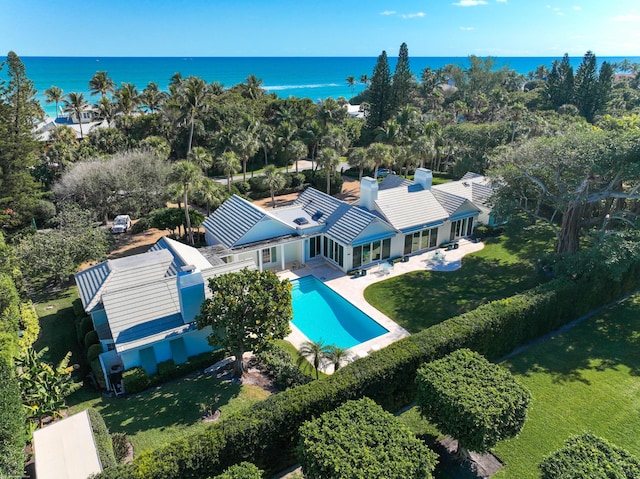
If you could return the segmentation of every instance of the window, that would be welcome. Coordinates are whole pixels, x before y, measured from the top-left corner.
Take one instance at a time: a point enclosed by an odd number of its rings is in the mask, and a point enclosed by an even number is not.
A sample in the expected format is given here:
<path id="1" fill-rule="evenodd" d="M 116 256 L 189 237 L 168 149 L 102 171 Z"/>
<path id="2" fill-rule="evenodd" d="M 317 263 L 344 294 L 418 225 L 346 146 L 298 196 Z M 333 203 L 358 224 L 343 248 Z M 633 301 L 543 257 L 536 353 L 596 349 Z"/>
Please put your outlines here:
<path id="1" fill-rule="evenodd" d="M 262 263 L 265 264 L 270 263 L 277 262 L 277 260 L 276 247 L 270 247 L 272 248 L 267 248 L 262 250 Z"/>
<path id="2" fill-rule="evenodd" d="M 362 251 L 363 247 L 361 246 L 357 246 L 353 248 L 353 262 L 352 267 L 355 268 L 360 267 L 362 263 Z"/>
<path id="3" fill-rule="evenodd" d="M 379 241 L 374 241 L 372 244 L 372 261 L 375 261 L 380 260 L 381 256 L 381 250 L 380 245 L 381 247 L 381 242 Z"/>
<path id="4" fill-rule="evenodd" d="M 321 253 L 321 236 L 317 236 L 315 237 L 310 238 L 309 243 L 309 255 L 310 259 L 315 257 Z"/>
<path id="5" fill-rule="evenodd" d="M 391 254 L 390 256 L 391 239 L 384 239 L 382 243 L 382 259 L 386 259 L 390 258 Z"/>
<path id="6" fill-rule="evenodd" d="M 438 228 L 431 228 L 429 229 L 425 229 L 405 236 L 404 254 L 410 254 L 415 252 L 432 248 L 437 247 Z"/>
<path id="7" fill-rule="evenodd" d="M 469 217 L 451 223 L 450 240 L 453 240 L 462 237 L 471 235 L 473 228 L 473 217 Z"/>
<path id="8" fill-rule="evenodd" d="M 390 258 L 391 246 L 391 239 L 386 239 L 381 241 L 379 240 L 359 246 L 353 247 L 353 262 L 352 267 L 358 267 L 372 262 Z"/>

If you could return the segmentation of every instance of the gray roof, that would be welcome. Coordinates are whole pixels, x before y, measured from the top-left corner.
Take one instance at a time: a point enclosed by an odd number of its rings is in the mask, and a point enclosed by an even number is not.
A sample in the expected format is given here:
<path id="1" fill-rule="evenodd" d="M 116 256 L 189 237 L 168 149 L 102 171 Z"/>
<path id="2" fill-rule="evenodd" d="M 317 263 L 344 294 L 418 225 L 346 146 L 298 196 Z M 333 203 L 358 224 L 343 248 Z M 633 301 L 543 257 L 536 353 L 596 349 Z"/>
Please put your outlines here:
<path id="1" fill-rule="evenodd" d="M 323 213 L 316 221 L 319 223 L 325 223 L 328 217 L 332 215 L 339 207 L 345 203 L 331 196 L 321 192 L 313 188 L 306 188 L 293 203 L 294 205 L 298 205 L 312 217 L 318 213 Z"/>
<path id="2" fill-rule="evenodd" d="M 493 188 L 489 184 L 477 183 L 473 182 L 472 185 L 472 202 L 479 206 L 489 207 L 489 200 L 494 192 Z"/>
<path id="3" fill-rule="evenodd" d="M 408 186 L 414 183 L 400 176 L 393 174 L 395 175 L 387 175 L 378 186 L 378 191 L 404 186 Z"/>
<path id="4" fill-rule="evenodd" d="M 207 218 L 201 226 L 223 244 L 228 247 L 232 247 L 260 221 L 267 216 L 265 212 L 251 203 L 235 195 L 229 198 Z"/>
<path id="5" fill-rule="evenodd" d="M 447 212 L 449 215 L 453 215 L 464 203 L 468 201 L 466 198 L 450 193 L 438 190 L 434 188 L 432 192 L 434 196 Z"/>
<path id="6" fill-rule="evenodd" d="M 449 216 L 449 214 L 435 197 L 431 190 L 426 190 L 418 185 L 411 185 L 384 190 L 379 192 L 378 197 L 375 203 L 377 209 L 393 227 L 399 230 L 410 228 L 420 225 L 425 225 L 434 224 L 446 220 Z"/>

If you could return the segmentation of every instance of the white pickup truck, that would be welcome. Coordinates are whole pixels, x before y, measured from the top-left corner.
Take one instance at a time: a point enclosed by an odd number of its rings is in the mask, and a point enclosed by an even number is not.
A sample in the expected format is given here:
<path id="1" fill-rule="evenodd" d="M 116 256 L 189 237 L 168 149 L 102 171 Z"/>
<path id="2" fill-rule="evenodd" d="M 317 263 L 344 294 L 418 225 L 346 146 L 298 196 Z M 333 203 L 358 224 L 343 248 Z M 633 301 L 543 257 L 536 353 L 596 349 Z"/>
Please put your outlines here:
<path id="1" fill-rule="evenodd" d="M 117 234 L 126 232 L 131 226 L 131 219 L 129 215 L 118 215 L 114 220 L 111 230 L 112 233 Z"/>

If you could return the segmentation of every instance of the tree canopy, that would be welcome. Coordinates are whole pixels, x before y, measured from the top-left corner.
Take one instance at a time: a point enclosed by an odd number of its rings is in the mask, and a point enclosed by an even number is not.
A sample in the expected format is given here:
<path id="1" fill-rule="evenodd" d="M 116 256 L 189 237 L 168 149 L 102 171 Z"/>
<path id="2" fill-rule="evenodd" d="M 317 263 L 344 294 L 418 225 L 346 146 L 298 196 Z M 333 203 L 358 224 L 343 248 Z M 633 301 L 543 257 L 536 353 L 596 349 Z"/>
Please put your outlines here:
<path id="1" fill-rule="evenodd" d="M 428 419 L 437 425 L 440 431 L 458 440 L 458 454 L 464 458 L 469 450 L 482 453 L 486 452 L 499 441 L 516 436 L 524 425 L 530 398 L 529 392 L 515 380 L 509 371 L 488 361 L 482 356 L 467 349 L 460 349 L 440 359 L 424 365 L 417 371 L 417 385 L 418 389 L 417 402 L 422 414 Z"/>
<path id="2" fill-rule="evenodd" d="M 436 463 L 436 454 L 426 447 L 407 427 L 402 424 L 391 414 L 385 411 L 371 399 L 365 398 L 357 401 L 348 401 L 334 410 L 323 414 L 314 420 L 306 422 L 300 427 L 299 458 L 306 478 L 313 479 L 339 478 L 344 479 L 377 478 L 398 479 L 430 479 Z"/>
<path id="3" fill-rule="evenodd" d="M 234 371 L 237 376 L 245 373 L 243 354 L 248 351 L 258 352 L 265 349 L 271 340 L 284 338 L 289 332 L 289 322 L 292 318 L 291 291 L 291 283 L 287 280 L 280 280 L 272 271 L 260 271 L 245 269 L 240 271 L 209 278 L 209 286 L 212 296 L 203 302 L 200 315 L 196 319 L 199 330 L 210 325 L 214 330 L 208 337 L 211 346 L 221 346 L 235 356 Z"/>

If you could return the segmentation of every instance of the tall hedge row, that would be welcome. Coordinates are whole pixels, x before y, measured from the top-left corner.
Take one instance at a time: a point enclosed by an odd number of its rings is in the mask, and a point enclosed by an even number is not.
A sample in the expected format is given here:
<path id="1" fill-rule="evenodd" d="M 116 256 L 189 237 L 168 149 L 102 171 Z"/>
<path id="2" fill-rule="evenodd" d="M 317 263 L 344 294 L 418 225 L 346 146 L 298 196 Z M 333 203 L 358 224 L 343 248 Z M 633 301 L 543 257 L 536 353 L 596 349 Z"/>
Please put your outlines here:
<path id="1" fill-rule="evenodd" d="M 241 414 L 232 415 L 210 426 L 205 430 L 174 441 L 156 450 L 144 452 L 129 465 L 113 468 L 101 474 L 100 478 L 201 478 L 218 474 L 231 465 L 247 460 L 266 470 L 277 471 L 295 462 L 295 446 L 298 440 L 298 428 L 303 422 L 335 408 L 346 401 L 367 396 L 389 410 L 395 410 L 415 400 L 416 388 L 415 383 L 416 371 L 422 363 L 438 359 L 451 352 L 464 347 L 477 351 L 490 359 L 497 359 L 518 347 L 549 332 L 598 307 L 604 305 L 637 287 L 640 270 L 636 264 L 619 283 L 599 282 L 596 278 L 577 281 L 555 280 L 521 294 L 486 304 L 472 311 L 453 318 L 395 343 L 341 369 L 329 378 L 288 390 L 255 404 Z"/>

